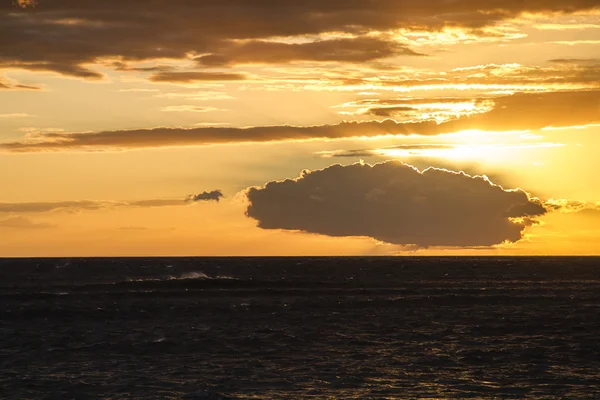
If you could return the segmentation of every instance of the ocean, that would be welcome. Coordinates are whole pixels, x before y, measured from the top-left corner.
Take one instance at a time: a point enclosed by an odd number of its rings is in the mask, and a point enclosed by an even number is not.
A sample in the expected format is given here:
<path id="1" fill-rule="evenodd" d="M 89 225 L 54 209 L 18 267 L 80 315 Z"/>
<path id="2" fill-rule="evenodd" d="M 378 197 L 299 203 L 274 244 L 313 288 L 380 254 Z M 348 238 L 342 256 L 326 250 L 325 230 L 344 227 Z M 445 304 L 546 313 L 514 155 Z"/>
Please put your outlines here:
<path id="1" fill-rule="evenodd" d="M 140 258 L 0 259 L 0 399 L 474 399 L 600 399 L 600 258 L 588 257 L 345 257 L 291 258 Z"/>

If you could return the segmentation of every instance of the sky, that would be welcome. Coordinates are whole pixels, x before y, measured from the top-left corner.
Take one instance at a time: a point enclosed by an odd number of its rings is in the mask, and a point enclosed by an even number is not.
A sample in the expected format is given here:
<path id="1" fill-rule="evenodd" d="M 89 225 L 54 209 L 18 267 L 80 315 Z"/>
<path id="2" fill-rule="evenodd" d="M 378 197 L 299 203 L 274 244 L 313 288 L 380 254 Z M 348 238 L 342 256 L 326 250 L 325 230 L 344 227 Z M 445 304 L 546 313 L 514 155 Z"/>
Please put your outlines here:
<path id="1" fill-rule="evenodd" d="M 127 0 L 3 0 L 0 6 L 0 256 L 360 255 L 600 255 L 600 0 L 427 0 L 307 0 L 296 2 L 268 0 Z"/>

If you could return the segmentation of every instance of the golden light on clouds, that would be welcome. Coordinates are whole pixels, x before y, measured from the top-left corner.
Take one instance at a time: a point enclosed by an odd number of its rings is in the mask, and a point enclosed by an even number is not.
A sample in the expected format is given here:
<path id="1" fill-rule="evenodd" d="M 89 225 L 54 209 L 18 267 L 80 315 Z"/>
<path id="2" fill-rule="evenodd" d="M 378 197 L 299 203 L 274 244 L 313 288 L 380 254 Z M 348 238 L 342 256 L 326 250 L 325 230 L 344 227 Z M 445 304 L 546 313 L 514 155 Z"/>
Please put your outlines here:
<path id="1" fill-rule="evenodd" d="M 68 243 L 76 243 L 76 254 L 396 254 L 414 250 L 419 254 L 542 254 L 559 251 L 568 254 L 596 254 L 600 248 L 600 229 L 594 227 L 600 195 L 595 172 L 600 168 L 596 150 L 600 144 L 600 4 L 586 0 L 508 1 L 493 4 L 436 0 L 420 3 L 401 0 L 339 2 L 178 2 L 159 0 L 136 7 L 117 0 L 91 2 L 17 0 L 0 7 L 0 36 L 6 38 L 0 59 L 0 151 L 0 197 L 0 237 L 9 239 L 0 248 L 0 255 L 69 254 Z M 460 200 L 475 192 L 480 201 L 469 202 L 471 211 L 495 226 L 482 245 L 471 231 L 427 241 L 432 227 L 382 206 L 387 201 L 405 204 L 416 215 L 442 211 L 432 206 L 431 199 L 455 199 L 449 207 L 469 215 Z M 262 192 L 267 211 L 291 205 L 305 213 L 302 220 L 248 211 L 250 188 L 275 187 L 285 179 L 300 186 L 290 204 L 276 203 L 292 192 Z M 382 230 L 351 223 L 352 213 L 376 213 L 375 202 L 409 228 L 405 231 Z M 377 187 L 362 179 L 368 166 L 401 161 L 420 171 L 448 171 L 414 176 L 408 170 L 376 167 L 373 179 Z M 190 206 L 181 195 L 221 191 L 226 197 Z M 490 186 L 477 186 L 480 180 L 454 179 L 459 170 L 470 177 L 489 175 Z M 477 208 L 484 200 L 499 201 L 512 211 Z M 505 197 L 495 187 L 522 188 L 522 198 Z M 338 219 L 325 220 L 328 210 L 318 204 L 334 204 Z M 529 200 L 545 210 L 523 210 Z M 446 226 L 462 226 L 447 214 Z M 431 190 L 433 183 L 446 191 L 444 195 Z M 316 223 L 303 230 L 305 220 Z M 347 181 L 330 180 L 338 174 Z M 581 241 L 569 240 L 569 231 Z"/>

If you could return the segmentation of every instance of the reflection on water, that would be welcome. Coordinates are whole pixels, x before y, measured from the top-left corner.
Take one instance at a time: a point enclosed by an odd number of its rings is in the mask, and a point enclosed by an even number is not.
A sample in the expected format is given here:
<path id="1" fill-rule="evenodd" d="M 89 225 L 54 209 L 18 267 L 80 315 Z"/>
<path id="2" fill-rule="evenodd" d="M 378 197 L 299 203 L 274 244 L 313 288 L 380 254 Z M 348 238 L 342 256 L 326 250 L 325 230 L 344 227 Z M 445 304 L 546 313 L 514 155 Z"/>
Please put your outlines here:
<path id="1" fill-rule="evenodd" d="M 265 399 L 530 398 L 600 398 L 600 346 L 597 335 L 600 330 L 600 272 L 598 258 L 325 258 L 171 259 L 0 260 L 0 397 L 4 399 L 94 399 L 98 398 L 213 399 Z"/>

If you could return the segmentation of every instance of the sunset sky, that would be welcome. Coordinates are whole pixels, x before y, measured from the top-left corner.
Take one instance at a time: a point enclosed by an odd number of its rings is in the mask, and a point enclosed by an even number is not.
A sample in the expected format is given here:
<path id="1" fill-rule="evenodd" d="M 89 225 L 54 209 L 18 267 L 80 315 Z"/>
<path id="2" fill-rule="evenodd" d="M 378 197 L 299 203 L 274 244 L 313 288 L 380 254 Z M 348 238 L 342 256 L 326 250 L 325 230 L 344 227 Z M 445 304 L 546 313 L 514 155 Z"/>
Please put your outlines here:
<path id="1" fill-rule="evenodd" d="M 301 1 L 263 0 L 2 0 L 0 10 L 0 256 L 317 255 L 600 255 L 600 0 L 305 0 Z"/>

